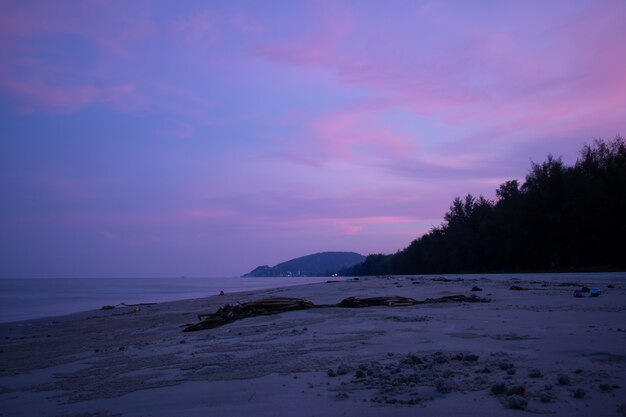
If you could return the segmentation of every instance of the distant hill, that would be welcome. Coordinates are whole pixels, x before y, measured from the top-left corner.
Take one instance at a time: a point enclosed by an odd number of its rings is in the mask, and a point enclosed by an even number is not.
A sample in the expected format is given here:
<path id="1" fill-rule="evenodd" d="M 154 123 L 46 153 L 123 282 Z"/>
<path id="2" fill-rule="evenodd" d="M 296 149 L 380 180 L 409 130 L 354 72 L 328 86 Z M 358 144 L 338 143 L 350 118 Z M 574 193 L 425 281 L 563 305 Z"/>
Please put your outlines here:
<path id="1" fill-rule="evenodd" d="M 245 277 L 272 277 L 295 276 L 330 276 L 336 273 L 340 270 L 351 267 L 364 261 L 366 256 L 353 252 L 322 252 L 293 259 L 276 265 L 272 267 L 265 265 L 257 267 L 252 271 L 242 276 Z"/>

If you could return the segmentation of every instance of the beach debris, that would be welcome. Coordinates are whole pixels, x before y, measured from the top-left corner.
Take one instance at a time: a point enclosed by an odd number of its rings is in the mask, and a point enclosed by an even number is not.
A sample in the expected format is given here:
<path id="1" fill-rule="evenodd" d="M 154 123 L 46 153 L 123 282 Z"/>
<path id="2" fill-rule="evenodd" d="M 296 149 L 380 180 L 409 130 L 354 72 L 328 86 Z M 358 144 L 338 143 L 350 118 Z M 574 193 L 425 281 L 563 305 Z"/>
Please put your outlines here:
<path id="1" fill-rule="evenodd" d="M 340 364 L 337 369 L 336 373 L 338 376 L 345 375 L 352 371 L 352 368 L 349 366 L 345 364 Z"/>
<path id="2" fill-rule="evenodd" d="M 549 391 L 542 391 L 540 394 L 540 401 L 544 403 L 548 403 L 552 401 L 552 393 Z"/>
<path id="3" fill-rule="evenodd" d="M 506 385 L 503 383 L 495 383 L 491 388 L 491 393 L 495 395 L 500 395 L 505 393 L 506 391 Z"/>
<path id="4" fill-rule="evenodd" d="M 578 399 L 583 398 L 586 396 L 586 392 L 584 389 L 580 388 L 579 388 L 575 390 L 573 394 L 573 397 Z"/>
<path id="5" fill-rule="evenodd" d="M 601 288 L 596 288 L 583 287 L 579 288 L 574 291 L 574 297 L 576 298 L 591 297 L 599 297 L 601 293 Z"/>
<path id="6" fill-rule="evenodd" d="M 483 289 L 477 286 L 473 286 L 471 290 L 469 291 L 475 292 L 479 291 L 483 291 Z"/>
<path id="7" fill-rule="evenodd" d="M 418 304 L 419 302 L 411 298 L 398 296 L 392 296 L 390 297 L 377 297 L 365 298 L 349 297 L 343 300 L 337 305 L 338 307 L 357 308 L 379 306 L 387 306 L 391 307 L 396 306 L 410 306 Z"/>
<path id="8" fill-rule="evenodd" d="M 345 392 L 340 392 L 336 394 L 335 398 L 340 401 L 345 400 L 350 398 L 349 394 L 348 394 Z"/>
<path id="9" fill-rule="evenodd" d="M 436 385 L 436 389 L 439 393 L 443 393 L 443 394 L 452 392 L 454 387 L 453 388 L 453 384 L 449 382 L 450 381 L 443 379 L 441 379 L 437 381 Z"/>
<path id="10" fill-rule="evenodd" d="M 561 385 L 569 385 L 570 383 L 570 377 L 567 375 L 563 374 L 559 374 L 557 378 L 558 383 Z"/>
<path id="11" fill-rule="evenodd" d="M 432 318 L 428 316 L 410 316 L 406 317 L 398 316 L 393 315 L 395 316 L 389 316 L 384 318 L 384 320 L 388 320 L 390 321 L 407 323 L 410 322 L 424 322 L 432 320 Z"/>
<path id="12" fill-rule="evenodd" d="M 464 295 L 457 295 L 445 296 L 437 298 L 428 298 L 425 300 L 416 304 L 419 304 L 442 303 L 447 302 L 482 302 L 480 303 L 490 302 L 490 299 L 486 298 L 482 298 L 474 294 L 468 296 Z"/>
<path id="13" fill-rule="evenodd" d="M 526 399 L 525 398 L 518 395 L 513 395 L 508 398 L 508 407 L 512 409 L 524 409 L 527 407 L 528 403 Z"/>
<path id="14" fill-rule="evenodd" d="M 518 396 L 524 395 L 526 391 L 526 387 L 523 385 L 519 385 L 509 388 L 509 390 L 507 392 L 507 396 L 520 395 Z"/>
<path id="15" fill-rule="evenodd" d="M 224 296 L 225 294 L 226 293 L 222 290 L 219 292 L 219 296 Z"/>
<path id="16" fill-rule="evenodd" d="M 313 303 L 305 299 L 284 297 L 282 298 L 268 298 L 250 302 L 244 303 L 227 304 L 220 307 L 215 313 L 209 314 L 199 314 L 198 319 L 203 321 L 196 324 L 186 325 L 185 332 L 209 329 L 222 326 L 229 323 L 240 319 L 257 316 L 278 314 L 283 312 L 307 309 L 315 307 Z"/>
<path id="17" fill-rule="evenodd" d="M 513 285 L 508 289 L 516 291 L 524 291 L 528 290 L 528 288 L 522 287 L 517 285 Z"/>
<path id="18" fill-rule="evenodd" d="M 435 277 L 437 278 L 432 278 L 431 281 L 438 282 L 464 282 L 464 279 L 459 277 L 460 278 L 449 279 L 451 278 L 439 277 Z"/>
<path id="19" fill-rule="evenodd" d="M 136 312 L 140 311 L 140 307 L 142 306 L 151 307 L 151 306 L 156 303 L 146 303 L 128 304 L 124 302 L 123 302 L 116 305 L 105 305 L 101 307 L 101 310 L 112 310 L 117 308 L 118 307 L 133 307 L 131 311 Z"/>
<path id="20" fill-rule="evenodd" d="M 449 358 L 443 353 L 439 351 L 436 351 L 432 356 L 434 362 L 438 364 L 440 364 L 447 363 L 449 360 Z"/>
<path id="21" fill-rule="evenodd" d="M 468 296 L 464 295 L 455 295 L 436 298 L 430 298 L 420 301 L 411 298 L 398 296 L 375 297 L 367 298 L 349 297 L 334 305 L 316 305 L 309 300 L 297 298 L 269 298 L 243 303 L 227 304 L 220 307 L 215 313 L 199 314 L 197 319 L 202 320 L 200 323 L 184 325 L 184 332 L 186 332 L 216 328 L 240 319 L 264 315 L 272 315 L 290 311 L 328 307 L 359 308 L 380 306 L 393 307 L 414 306 L 412 305 L 451 302 L 487 302 L 491 300 L 473 295 Z"/>
<path id="22" fill-rule="evenodd" d="M 512 369 L 514 368 L 514 364 L 507 362 L 501 362 L 499 366 L 501 370 L 507 370 Z"/>
<path id="23" fill-rule="evenodd" d="M 344 362 L 337 367 L 337 369 L 329 368 L 327 372 L 325 373 L 330 377 L 334 377 L 339 376 L 346 375 L 353 371 L 355 369 L 348 365 L 347 366 Z M 363 371 L 360 372 L 363 373 Z M 365 375 L 364 373 L 363 376 Z"/>
<path id="24" fill-rule="evenodd" d="M 612 392 L 612 391 L 620 388 L 620 386 L 616 384 L 608 385 L 610 384 L 601 384 L 599 387 L 600 391 L 605 392 Z"/>
<path id="25" fill-rule="evenodd" d="M 402 360 L 402 364 L 409 366 L 422 365 L 424 362 L 419 356 L 415 354 L 410 353 Z"/>
<path id="26" fill-rule="evenodd" d="M 528 376 L 531 378 L 541 378 L 543 375 L 540 370 L 535 368 L 529 371 Z"/>

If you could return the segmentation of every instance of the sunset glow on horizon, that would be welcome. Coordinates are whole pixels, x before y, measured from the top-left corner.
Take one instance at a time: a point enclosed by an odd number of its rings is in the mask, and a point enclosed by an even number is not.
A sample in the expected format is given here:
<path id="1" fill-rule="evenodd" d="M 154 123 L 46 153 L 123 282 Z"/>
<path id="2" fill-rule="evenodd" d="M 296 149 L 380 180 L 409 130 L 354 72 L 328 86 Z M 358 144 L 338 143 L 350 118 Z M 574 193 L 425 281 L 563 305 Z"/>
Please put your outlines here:
<path id="1" fill-rule="evenodd" d="M 532 161 L 541 162 L 551 153 L 572 164 L 583 144 L 626 134 L 626 2 L 619 0 L 595 1 L 217 1 L 180 3 L 164 1 L 4 1 L 0 3 L 0 251 L 0 277 L 122 277 L 242 275 L 255 267 L 322 251 L 355 251 L 363 254 L 396 252 L 441 222 L 454 197 L 469 193 L 494 198 L 497 185 L 511 179 L 523 179 Z"/>

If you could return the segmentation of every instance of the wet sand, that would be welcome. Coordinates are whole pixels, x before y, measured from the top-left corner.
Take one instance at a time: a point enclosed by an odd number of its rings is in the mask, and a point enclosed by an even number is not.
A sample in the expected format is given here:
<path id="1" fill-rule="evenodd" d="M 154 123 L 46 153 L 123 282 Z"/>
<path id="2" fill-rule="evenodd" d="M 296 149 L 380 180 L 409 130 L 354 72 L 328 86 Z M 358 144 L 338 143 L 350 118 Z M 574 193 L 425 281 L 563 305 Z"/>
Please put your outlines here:
<path id="1" fill-rule="evenodd" d="M 561 416 L 626 416 L 626 282 L 618 280 L 585 282 L 583 274 L 576 284 L 598 287 L 603 293 L 597 298 L 573 298 L 574 286 L 555 282 L 476 279 L 457 281 L 403 277 L 364 278 L 354 281 L 309 285 L 141 306 L 92 311 L 65 316 L 0 325 L 0 416 L 251 416 L 295 415 L 300 416 L 519 415 L 527 413 Z M 325 308 L 249 318 L 214 329 L 183 334 L 183 325 L 197 322 L 197 313 L 214 313 L 221 304 L 251 301 L 267 297 L 300 297 L 318 304 L 334 304 L 347 297 L 404 296 L 419 300 L 456 294 L 476 294 L 491 299 L 490 303 L 444 303 L 405 307 Z M 513 284 L 528 290 L 510 290 Z M 483 290 L 470 292 L 475 285 Z"/>

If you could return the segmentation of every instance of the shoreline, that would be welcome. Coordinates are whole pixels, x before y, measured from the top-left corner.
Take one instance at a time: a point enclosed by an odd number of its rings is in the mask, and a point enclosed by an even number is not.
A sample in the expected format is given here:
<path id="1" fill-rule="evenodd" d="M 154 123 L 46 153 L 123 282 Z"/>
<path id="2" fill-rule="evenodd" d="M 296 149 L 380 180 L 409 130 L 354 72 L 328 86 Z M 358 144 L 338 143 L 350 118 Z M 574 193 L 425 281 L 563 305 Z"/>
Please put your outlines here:
<path id="1" fill-rule="evenodd" d="M 76 307 L 69 310 L 65 307 L 54 307 L 61 310 L 53 314 L 34 315 L 21 313 L 16 314 L 8 310 L 4 311 L 4 316 L 0 313 L 0 324 L 24 322 L 34 320 L 51 319 L 91 311 L 96 311 L 101 307 L 107 305 L 115 305 L 130 301 L 128 304 L 157 304 L 161 303 L 193 300 L 217 295 L 223 287 L 227 293 L 233 294 L 252 291 L 260 291 L 306 285 L 314 283 L 322 283 L 328 280 L 350 280 L 357 277 L 347 277 L 301 277 L 296 279 L 309 279 L 315 281 L 302 283 L 294 282 L 284 285 L 279 282 L 271 283 L 278 285 L 273 287 L 260 286 L 259 288 L 237 288 L 233 291 L 228 285 L 233 285 L 225 281 L 225 285 L 208 285 L 199 291 L 205 291 L 205 295 L 195 296 L 184 296 L 180 298 L 170 298 L 172 295 L 165 295 L 165 299 L 161 298 L 163 294 L 152 298 L 129 294 L 130 296 L 112 295 L 107 298 L 100 298 L 83 302 L 80 307 Z M 576 280 L 582 278 L 590 278 L 577 283 L 584 285 L 593 285 L 593 281 L 602 280 L 622 279 L 626 281 L 626 272 L 615 272 L 595 271 L 597 272 L 523 273 L 486 273 L 452 274 L 393 275 L 387 277 L 402 279 L 406 277 L 427 280 L 435 278 L 443 278 L 472 280 L 484 278 L 491 279 L 498 281 L 514 279 L 524 281 L 546 280 L 550 282 L 560 282 L 566 280 Z M 230 277 L 221 279 L 246 281 L 251 280 L 279 280 L 288 278 L 269 277 L 257 278 Z M 211 283 L 212 278 L 185 277 L 180 279 L 194 280 Z M 180 278 L 132 278 L 129 280 L 175 280 Z M 54 281 L 54 278 L 24 278 L 28 280 L 35 280 Z M 2 318 L 7 316 L 16 315 L 21 318 L 6 321 Z M 80 280 L 89 281 L 92 279 L 82 278 L 60 278 L 64 280 Z M 94 280 L 125 280 L 122 278 L 97 278 Z M 376 278 L 376 276 L 363 276 L 364 279 L 371 278 Z M 1 280 L 18 280 L 22 279 L 6 278 Z M 16 302 L 8 299 L 4 301 Z M 207 295 L 210 290 L 213 294 Z M 26 304 L 34 302 L 31 300 Z"/>
<path id="2" fill-rule="evenodd" d="M 297 415 L 304 407 L 316 416 L 365 415 L 474 415 L 519 415 L 519 410 L 510 409 L 512 401 L 519 401 L 526 410 L 560 415 L 625 415 L 626 402 L 619 400 L 626 389 L 626 328 L 622 329 L 626 300 L 626 283 L 620 279 L 581 282 L 603 288 L 598 298 L 573 298 L 573 287 L 552 282 L 522 283 L 526 290 L 510 290 L 515 279 L 496 280 L 484 278 L 442 281 L 409 277 L 363 277 L 353 281 L 301 285 L 152 304 L 133 312 L 132 307 L 76 313 L 66 316 L 0 324 L 2 368 L 0 375 L 0 416 L 43 415 L 52 411 L 57 415 L 129 416 L 212 415 L 226 411 L 232 415 Z M 471 293 L 492 299 L 490 303 L 468 303 L 351 309 L 324 308 L 248 318 L 214 329 L 183 334 L 183 325 L 197 323 L 199 313 L 214 313 L 220 305 L 269 297 L 301 297 L 318 304 L 333 304 L 346 297 L 405 296 L 417 299 Z M 523 386 L 524 392 L 516 396 L 491 392 L 500 383 L 508 390 Z M 567 375 L 568 384 L 559 384 L 559 375 Z M 470 292 L 473 286 L 481 287 L 481 292 Z"/>
<path id="3" fill-rule="evenodd" d="M 99 309 L 105 305 L 152 303 L 158 303 L 188 300 L 216 295 L 223 289 L 227 293 L 251 291 L 285 287 L 320 282 L 330 278 L 322 277 L 297 278 L 305 282 L 296 282 L 287 278 L 281 279 L 221 277 L 219 278 L 133 278 L 129 279 L 115 278 L 68 278 L 50 279 L 46 278 L 0 279 L 0 323 L 6 323 L 56 317 Z M 36 281 L 35 285 L 27 281 Z"/>

